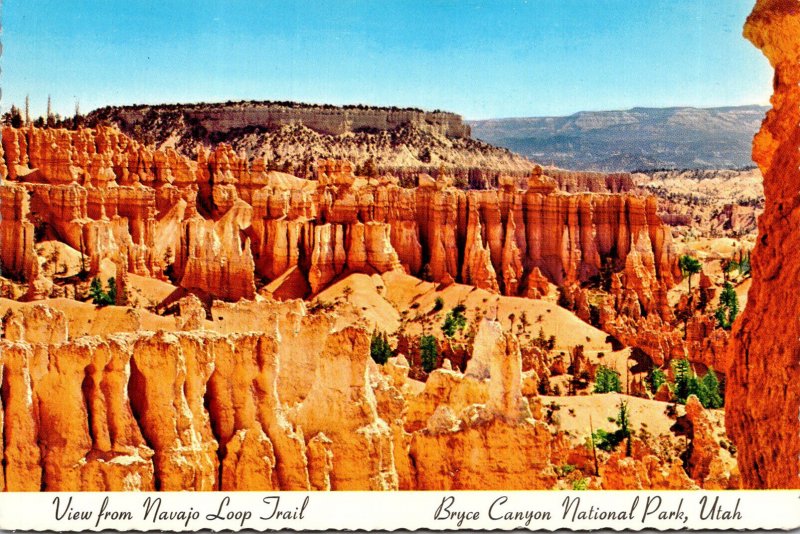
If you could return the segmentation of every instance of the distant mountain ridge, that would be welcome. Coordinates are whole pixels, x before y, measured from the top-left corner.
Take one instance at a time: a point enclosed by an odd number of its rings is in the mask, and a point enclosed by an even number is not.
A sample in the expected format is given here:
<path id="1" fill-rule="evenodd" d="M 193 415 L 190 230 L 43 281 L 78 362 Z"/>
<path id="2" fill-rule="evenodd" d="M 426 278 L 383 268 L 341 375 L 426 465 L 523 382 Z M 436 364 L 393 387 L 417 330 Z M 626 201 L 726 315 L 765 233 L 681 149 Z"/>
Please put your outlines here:
<path id="1" fill-rule="evenodd" d="M 752 139 L 769 107 L 752 105 L 748 106 L 708 108 L 676 107 L 670 108 L 636 108 L 618 111 L 582 111 L 569 116 L 549 117 L 508 118 L 468 121 L 474 138 L 509 149 L 538 162 L 578 170 L 613 171 L 627 171 L 668 168 L 675 169 L 694 168 L 698 169 L 739 168 L 752 166 L 751 153 Z"/>

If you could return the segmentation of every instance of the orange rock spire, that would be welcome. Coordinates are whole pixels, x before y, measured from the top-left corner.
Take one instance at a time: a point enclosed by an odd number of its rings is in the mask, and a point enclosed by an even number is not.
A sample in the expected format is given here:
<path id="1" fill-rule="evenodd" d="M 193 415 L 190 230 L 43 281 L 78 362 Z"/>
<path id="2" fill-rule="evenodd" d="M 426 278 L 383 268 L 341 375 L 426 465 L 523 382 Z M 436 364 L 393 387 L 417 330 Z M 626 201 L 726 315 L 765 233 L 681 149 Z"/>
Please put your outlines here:
<path id="1" fill-rule="evenodd" d="M 800 410 L 800 388 L 796 378 L 800 373 L 800 322 L 796 313 L 800 306 L 800 282 L 797 253 L 800 248 L 800 170 L 800 11 L 798 0 L 759 0 L 745 26 L 744 35 L 767 56 L 775 71 L 772 107 L 753 143 L 753 157 L 764 175 L 765 210 L 759 221 L 759 236 L 752 257 L 753 283 L 748 295 L 747 307 L 733 334 L 732 363 L 726 402 L 729 408 L 726 418 L 728 430 L 737 445 L 743 483 L 748 488 L 800 488 L 800 432 L 797 427 Z"/>

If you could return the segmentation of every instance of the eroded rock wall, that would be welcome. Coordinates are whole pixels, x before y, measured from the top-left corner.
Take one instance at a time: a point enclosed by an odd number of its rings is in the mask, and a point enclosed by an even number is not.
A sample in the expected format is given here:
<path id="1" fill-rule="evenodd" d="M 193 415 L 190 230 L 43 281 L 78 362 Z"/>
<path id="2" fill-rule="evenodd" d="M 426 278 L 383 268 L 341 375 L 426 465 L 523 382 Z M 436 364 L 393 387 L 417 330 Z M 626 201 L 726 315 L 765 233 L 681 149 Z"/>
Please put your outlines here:
<path id="1" fill-rule="evenodd" d="M 249 127 L 276 128 L 281 126 L 299 123 L 319 132 L 336 135 L 366 130 L 390 130 L 402 125 L 409 124 L 437 132 L 450 137 L 470 137 L 470 127 L 464 123 L 459 115 L 447 112 L 426 112 L 414 109 L 399 109 L 319 106 L 303 104 L 286 104 L 265 102 L 252 103 L 187 105 L 178 113 L 186 123 L 201 126 L 210 133 L 221 132 Z M 162 110 L 144 106 L 132 106 L 113 109 L 105 108 L 94 111 L 89 118 L 98 117 L 111 113 L 130 124 L 145 123 L 152 115 Z"/>
<path id="2" fill-rule="evenodd" d="M 291 289 L 282 281 L 274 294 L 300 297 L 319 292 L 338 277 L 349 272 L 379 273 L 400 269 L 436 281 L 454 280 L 510 295 L 535 294 L 543 276 L 556 284 L 583 283 L 599 276 L 603 268 L 622 271 L 632 250 L 643 258 L 647 276 L 667 288 L 675 282 L 677 271 L 668 231 L 657 216 L 655 198 L 627 194 L 563 193 L 538 168 L 521 190 L 514 179 L 500 180 L 500 190 L 466 191 L 448 187 L 446 181 L 421 180 L 420 188 L 402 188 L 390 179 L 367 179 L 354 176 L 350 164 L 321 160 L 316 181 L 265 170 L 265 161 L 249 162 L 223 143 L 211 151 L 200 147 L 192 161 L 169 149 L 151 151 L 108 126 L 74 131 L 26 127 L 2 131 L 7 180 L 0 188 L 3 198 L 3 265 L 16 278 L 36 277 L 30 270 L 34 230 L 44 238 L 61 240 L 84 255 L 87 270 L 95 272 L 104 258 L 123 258 L 130 273 L 159 278 L 170 276 L 176 285 L 228 300 L 255 297 L 256 281 L 274 281 L 292 270 Z"/>
<path id="3" fill-rule="evenodd" d="M 284 410 L 278 398 L 279 336 L 254 333 L 224 336 L 206 332 L 124 334 L 109 338 L 85 337 L 58 345 L 2 341 L 5 484 L 8 491 L 44 491 L 310 489 L 323 484 L 332 489 L 395 489 L 397 484 L 390 429 L 377 415 L 374 398 L 366 383 L 369 338 L 365 331 L 345 331 L 330 336 L 316 364 L 320 378 L 312 386 L 307 399 L 294 410 Z M 350 360 L 342 343 L 345 338 L 367 349 L 355 352 L 363 357 Z M 326 370 L 342 378 L 342 385 L 329 381 Z M 360 402 L 353 404 L 349 391 L 360 393 Z M 336 374 L 336 368 L 345 365 L 350 371 Z"/>
<path id="4" fill-rule="evenodd" d="M 51 343 L 35 330 L 47 311 L 42 305 L 19 316 L 26 326 L 0 341 L 0 369 L 2 373 L 3 472 L 4 489 L 11 491 L 216 490 L 330 489 L 380 490 L 448 487 L 448 459 L 432 456 L 437 448 L 427 432 L 416 441 L 404 425 L 407 364 L 393 362 L 394 373 L 379 369 L 369 358 L 369 333 L 351 326 L 336 332 L 319 330 L 320 321 L 300 322 L 284 329 L 273 316 L 271 331 L 224 335 L 206 331 L 116 334 L 108 337 L 88 336 Z M 515 339 L 499 335 L 486 341 L 491 376 L 503 388 L 489 388 L 489 398 L 471 408 L 479 419 L 465 421 L 451 439 L 457 439 L 466 450 L 479 451 L 485 459 L 504 448 L 518 457 L 514 471 L 497 470 L 463 456 L 457 461 L 477 475 L 454 482 L 460 487 L 477 489 L 485 486 L 543 488 L 555 483 L 549 460 L 550 433 L 545 425 L 528 420 L 527 402 L 520 394 L 520 355 Z M 321 350 L 312 354 L 312 361 L 299 366 L 279 349 L 288 336 L 313 336 Z M 312 379 L 282 395 L 279 381 L 310 370 Z M 519 452 L 517 436 L 525 436 L 524 454 Z M 536 465 L 542 474 L 527 471 L 527 465 Z M 436 406 L 448 399 L 428 398 Z"/>

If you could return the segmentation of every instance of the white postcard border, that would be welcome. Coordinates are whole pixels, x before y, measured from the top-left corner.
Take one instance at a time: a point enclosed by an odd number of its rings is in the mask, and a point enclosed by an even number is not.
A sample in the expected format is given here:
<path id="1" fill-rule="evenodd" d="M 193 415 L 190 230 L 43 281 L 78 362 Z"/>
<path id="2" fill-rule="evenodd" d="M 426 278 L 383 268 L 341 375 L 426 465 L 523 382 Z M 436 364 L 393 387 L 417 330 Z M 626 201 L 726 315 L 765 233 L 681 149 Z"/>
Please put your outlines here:
<path id="1" fill-rule="evenodd" d="M 618 530 L 727 529 L 790 529 L 800 527 L 800 490 L 759 490 L 755 491 L 518 491 L 300 492 L 162 492 L 8 493 L 0 495 L 0 525 L 2 529 L 74 531 L 125 530 L 193 531 L 200 530 L 393 530 L 399 529 L 458 530 L 553 530 L 560 529 L 583 530 L 610 529 Z"/>

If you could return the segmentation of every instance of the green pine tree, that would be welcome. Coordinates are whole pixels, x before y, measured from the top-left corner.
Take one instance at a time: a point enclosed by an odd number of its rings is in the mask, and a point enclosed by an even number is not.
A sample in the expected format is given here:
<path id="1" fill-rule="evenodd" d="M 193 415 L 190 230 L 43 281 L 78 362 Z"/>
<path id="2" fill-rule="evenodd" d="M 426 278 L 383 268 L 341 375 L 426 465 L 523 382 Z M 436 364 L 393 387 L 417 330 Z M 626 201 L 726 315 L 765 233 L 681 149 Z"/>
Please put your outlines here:
<path id="1" fill-rule="evenodd" d="M 715 317 L 720 327 L 727 330 L 730 329 L 739 312 L 738 298 L 734 288 L 729 282 L 726 282 L 720 295 L 719 305 L 715 313 Z"/>
<path id="2" fill-rule="evenodd" d="M 454 337 L 457 332 L 463 330 L 467 323 L 467 318 L 463 313 L 466 308 L 462 305 L 458 305 L 448 312 L 441 328 L 444 334 L 449 338 Z"/>
<path id="3" fill-rule="evenodd" d="M 438 351 L 436 339 L 433 335 L 421 335 L 419 343 L 422 367 L 425 372 L 429 373 L 436 368 L 438 361 Z"/>
<path id="4" fill-rule="evenodd" d="M 631 455 L 631 435 L 629 413 L 626 402 L 620 401 L 618 414 L 616 420 L 617 430 L 613 432 L 609 432 L 602 429 L 599 429 L 590 436 L 596 448 L 609 452 L 613 451 L 622 441 L 627 439 L 626 452 L 627 457 Z"/>
<path id="5" fill-rule="evenodd" d="M 102 282 L 98 277 L 94 277 L 90 285 L 89 295 L 95 305 L 100 306 L 104 306 L 108 304 L 108 297 L 107 293 L 103 289 Z"/>
<path id="6" fill-rule="evenodd" d="M 373 360 L 380 365 L 384 365 L 393 354 L 392 350 L 390 346 L 385 332 L 379 333 L 376 330 L 372 335 L 370 349 L 370 353 Z"/>
<path id="7" fill-rule="evenodd" d="M 685 359 L 681 359 L 673 361 L 673 373 L 675 380 L 674 394 L 678 402 L 685 403 L 690 393 L 689 380 L 691 376 L 691 371 L 689 362 Z"/>
<path id="8" fill-rule="evenodd" d="M 675 378 L 674 393 L 676 401 L 684 405 L 690 395 L 696 395 L 700 399 L 701 382 L 691 368 L 689 361 L 685 359 L 681 359 L 673 361 L 673 371 Z"/>
<path id="9" fill-rule="evenodd" d="M 705 408 L 722 408 L 724 404 L 724 401 L 721 394 L 719 381 L 713 368 L 709 368 L 708 372 L 700 379 L 698 397 Z"/>
<path id="10" fill-rule="evenodd" d="M 615 370 L 609 368 L 601 364 L 597 369 L 595 376 L 595 385 L 594 392 L 598 393 L 621 392 L 621 387 L 620 374 Z"/>
<path id="11" fill-rule="evenodd" d="M 108 278 L 108 286 L 109 288 L 107 294 L 108 300 L 110 305 L 116 304 L 117 298 L 117 287 L 115 277 Z"/>
<path id="12" fill-rule="evenodd" d="M 90 285 L 89 295 L 91 298 L 93 303 L 98 306 L 102 306 L 113 305 L 116 301 L 116 294 L 117 290 L 116 286 L 116 282 L 114 278 L 110 278 L 108 282 L 109 286 L 109 290 L 107 293 L 103 288 L 102 283 L 98 277 L 94 277 Z"/>
<path id="13" fill-rule="evenodd" d="M 626 456 L 630 458 L 632 451 L 631 437 L 629 415 L 627 406 L 627 402 L 620 401 L 619 410 L 617 418 L 618 429 L 616 433 L 619 441 L 626 440 Z"/>
<path id="14" fill-rule="evenodd" d="M 667 379 L 665 374 L 660 368 L 653 366 L 648 375 L 647 380 L 648 384 L 650 385 L 650 389 L 653 394 L 657 393 L 658 390 L 662 384 L 666 383 Z"/>
<path id="15" fill-rule="evenodd" d="M 691 292 L 691 281 L 692 275 L 701 272 L 702 268 L 700 261 L 693 257 L 688 255 L 684 255 L 679 258 L 679 266 L 684 277 L 688 277 L 688 288 L 690 294 Z"/>

